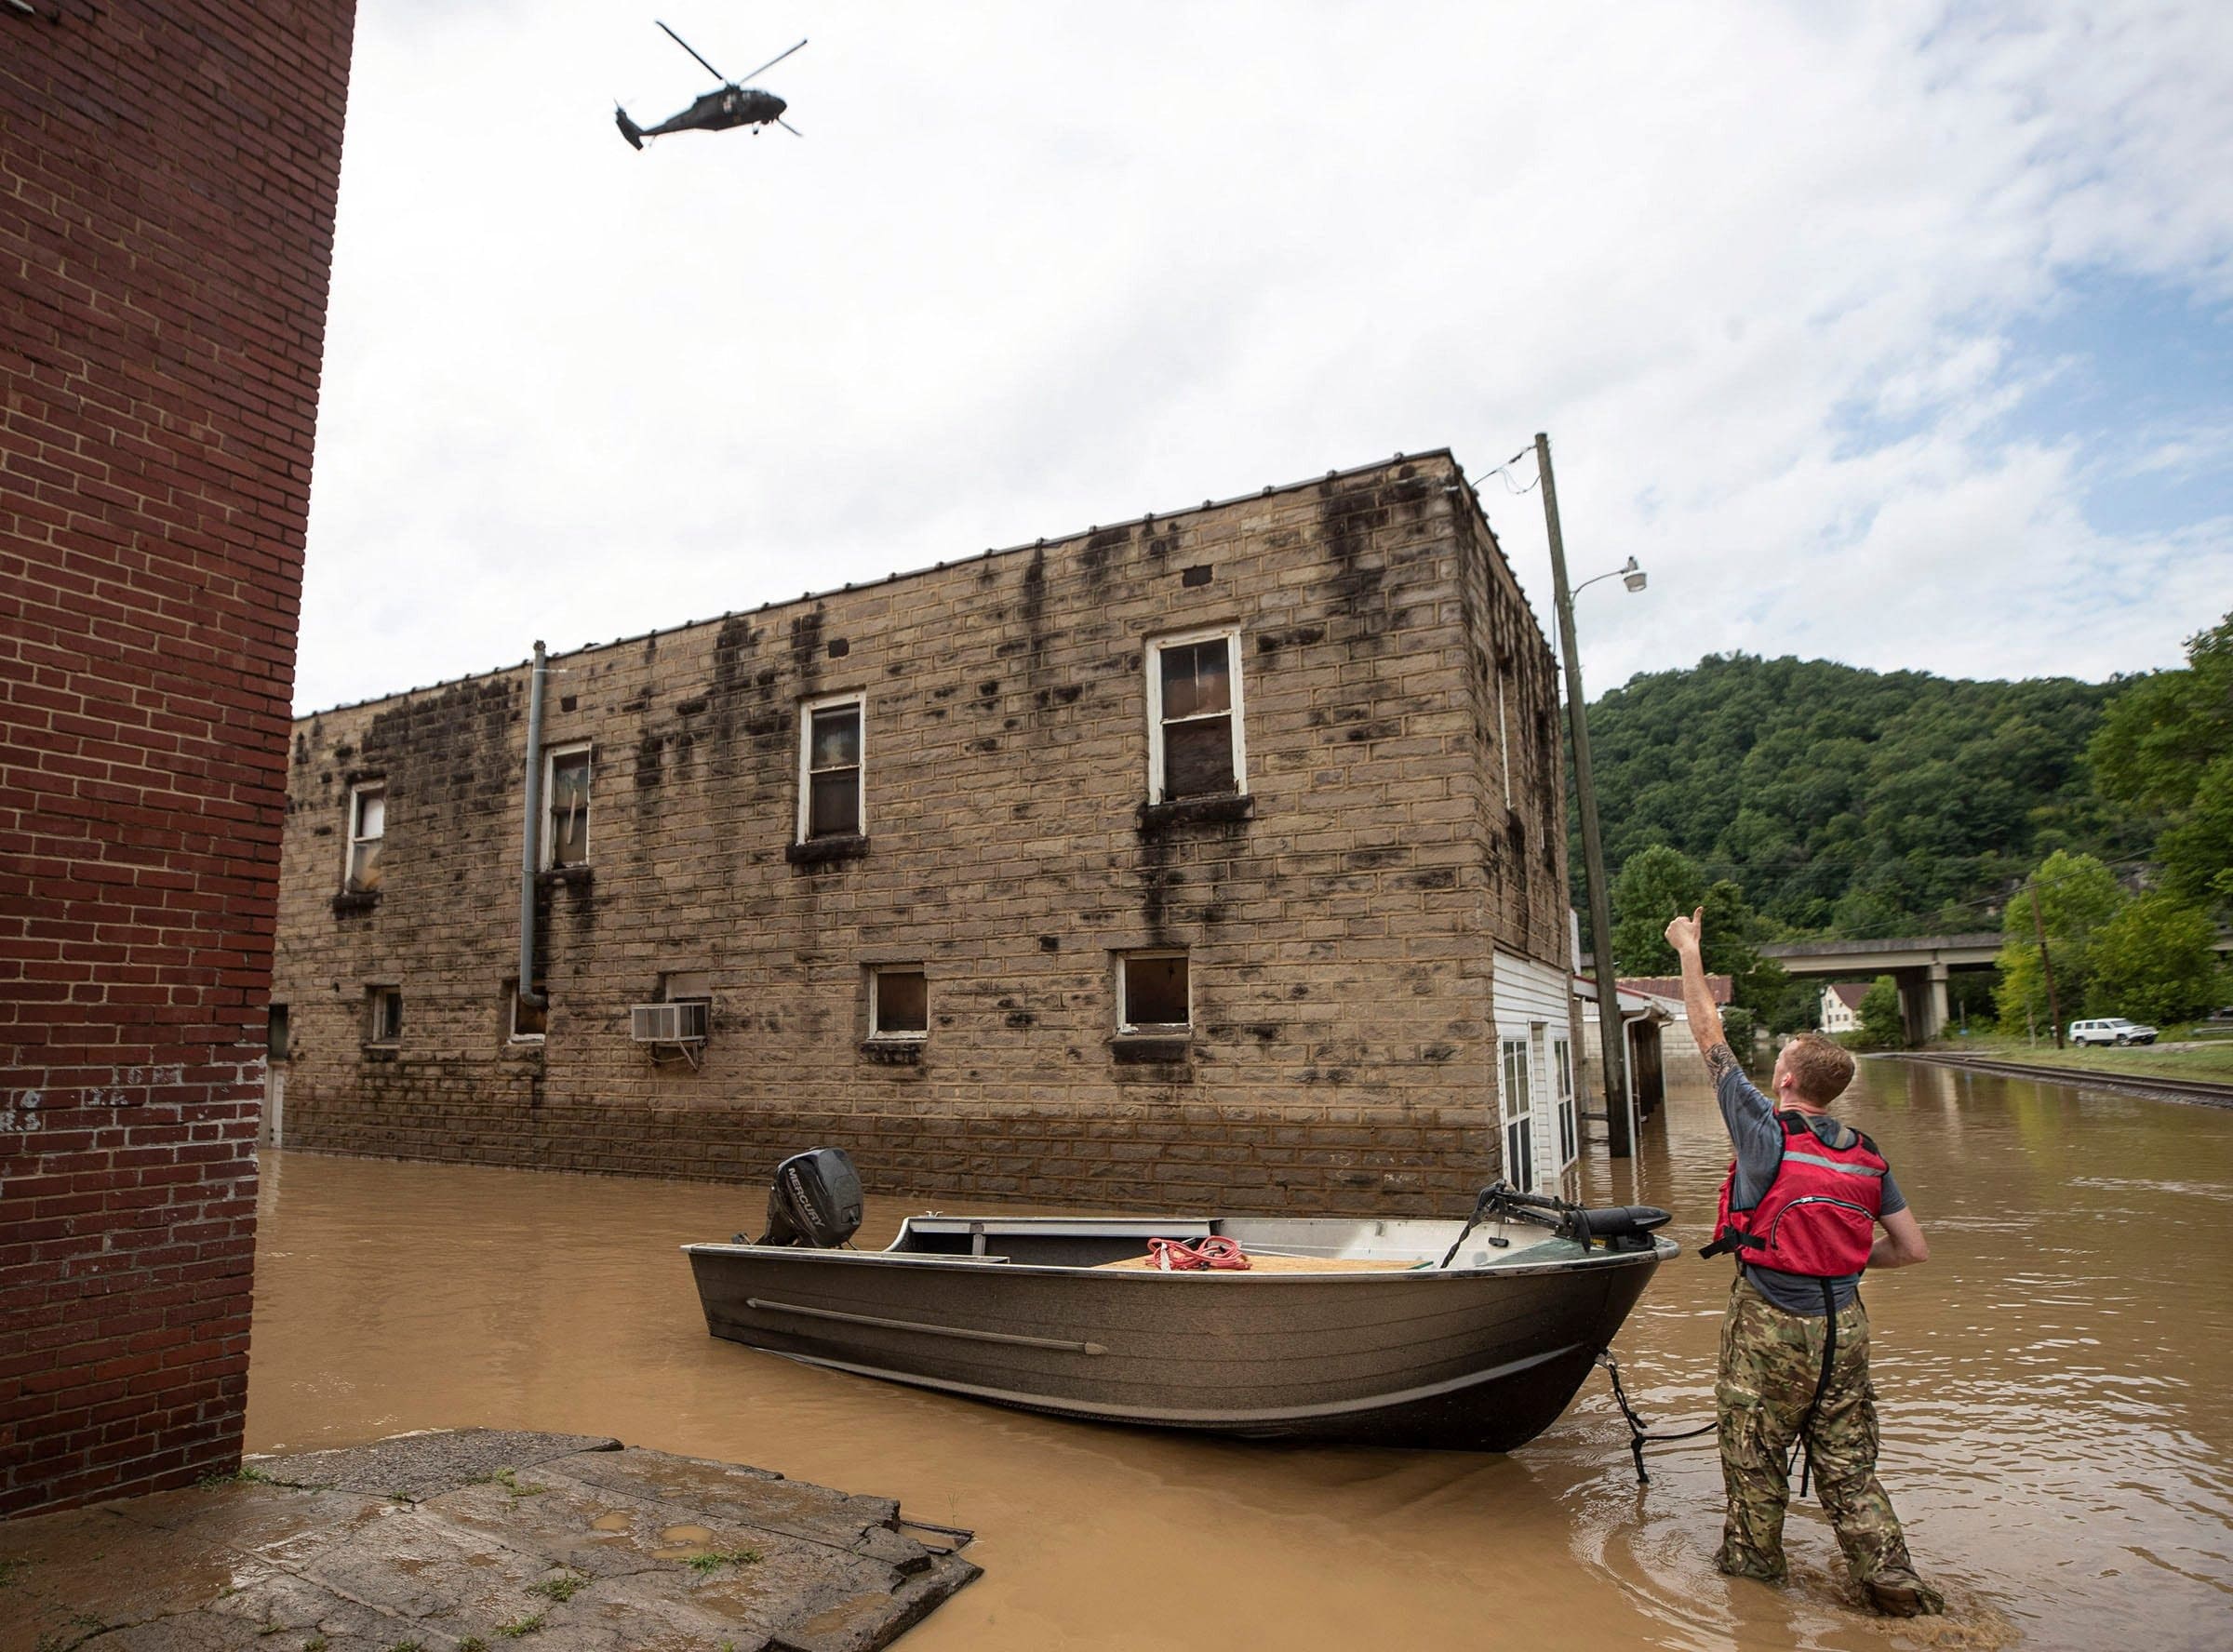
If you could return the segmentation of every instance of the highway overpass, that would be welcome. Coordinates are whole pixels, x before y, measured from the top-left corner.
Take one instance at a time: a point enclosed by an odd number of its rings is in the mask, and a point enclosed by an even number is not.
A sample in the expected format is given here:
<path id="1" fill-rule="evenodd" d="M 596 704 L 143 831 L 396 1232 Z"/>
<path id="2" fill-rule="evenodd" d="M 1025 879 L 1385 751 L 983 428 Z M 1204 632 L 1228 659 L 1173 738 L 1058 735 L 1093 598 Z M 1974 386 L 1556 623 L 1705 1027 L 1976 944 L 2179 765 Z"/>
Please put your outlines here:
<path id="1" fill-rule="evenodd" d="M 1946 983 L 1951 969 L 1990 967 L 2005 941 L 1998 931 L 1964 934 L 1780 943 L 1759 947 L 1761 955 L 1781 965 L 1791 976 L 1840 980 L 1867 979 L 1890 974 L 1899 986 L 1906 1032 L 1918 1043 L 1936 1036 L 1944 1030 L 1948 1015 Z"/>

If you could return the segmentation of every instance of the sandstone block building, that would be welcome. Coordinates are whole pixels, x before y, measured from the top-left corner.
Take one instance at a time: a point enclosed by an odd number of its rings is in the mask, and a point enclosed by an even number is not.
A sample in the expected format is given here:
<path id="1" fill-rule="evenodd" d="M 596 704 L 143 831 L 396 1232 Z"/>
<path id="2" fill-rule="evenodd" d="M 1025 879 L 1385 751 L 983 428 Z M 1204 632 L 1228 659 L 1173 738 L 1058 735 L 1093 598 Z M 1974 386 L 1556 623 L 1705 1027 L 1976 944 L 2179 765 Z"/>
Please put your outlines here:
<path id="1" fill-rule="evenodd" d="M 1563 797 L 1552 655 L 1457 464 L 1436 451 L 554 658 L 528 820 L 531 671 L 524 666 L 296 720 L 273 1011 L 281 1098 L 270 1124 L 284 1144 L 352 1152 L 764 1182 L 781 1156 L 815 1144 L 847 1148 L 877 1192 L 1099 1206 L 1411 1211 L 1451 1206 L 1498 1172 L 1546 1186 L 1575 1158 Z M 530 831 L 536 979 L 520 993 L 520 888 Z"/>
<path id="2" fill-rule="evenodd" d="M 301 571 L 354 13 L 350 1 L 44 4 L 0 7 L 0 1516 L 185 1484 L 238 1463 L 245 1406 L 264 1042 Z"/>

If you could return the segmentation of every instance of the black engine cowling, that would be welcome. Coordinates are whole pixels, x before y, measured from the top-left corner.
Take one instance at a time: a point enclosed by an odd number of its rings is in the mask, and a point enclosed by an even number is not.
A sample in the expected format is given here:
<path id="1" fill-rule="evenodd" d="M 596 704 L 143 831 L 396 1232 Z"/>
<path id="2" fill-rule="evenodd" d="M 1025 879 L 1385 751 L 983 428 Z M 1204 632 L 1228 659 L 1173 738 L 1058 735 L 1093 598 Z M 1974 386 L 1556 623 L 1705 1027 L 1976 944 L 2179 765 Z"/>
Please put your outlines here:
<path id="1" fill-rule="evenodd" d="M 778 1166 L 768 1206 L 768 1232 L 757 1243 L 769 1246 L 799 1245 L 816 1248 L 833 1248 L 845 1243 L 857 1231 L 863 1214 L 862 1186 L 849 1156 L 840 1149 L 816 1149 L 792 1156 Z"/>

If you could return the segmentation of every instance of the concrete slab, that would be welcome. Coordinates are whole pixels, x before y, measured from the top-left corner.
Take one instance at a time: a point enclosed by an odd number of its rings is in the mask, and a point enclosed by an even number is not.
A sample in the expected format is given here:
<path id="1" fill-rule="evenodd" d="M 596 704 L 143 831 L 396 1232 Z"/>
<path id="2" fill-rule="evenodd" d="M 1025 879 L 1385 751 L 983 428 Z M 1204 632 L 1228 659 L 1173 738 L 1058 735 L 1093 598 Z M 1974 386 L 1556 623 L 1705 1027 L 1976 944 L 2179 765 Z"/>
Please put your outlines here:
<path id="1" fill-rule="evenodd" d="M 874 1652 L 979 1574 L 943 1540 L 911 1536 L 895 1502 L 790 1481 L 765 1470 L 623 1447 L 612 1439 L 473 1430 L 398 1436 L 366 1447 L 252 1461 L 235 1481 L 0 1525 L 0 1652 L 63 1652 L 95 1639 L 104 1652 Z"/>

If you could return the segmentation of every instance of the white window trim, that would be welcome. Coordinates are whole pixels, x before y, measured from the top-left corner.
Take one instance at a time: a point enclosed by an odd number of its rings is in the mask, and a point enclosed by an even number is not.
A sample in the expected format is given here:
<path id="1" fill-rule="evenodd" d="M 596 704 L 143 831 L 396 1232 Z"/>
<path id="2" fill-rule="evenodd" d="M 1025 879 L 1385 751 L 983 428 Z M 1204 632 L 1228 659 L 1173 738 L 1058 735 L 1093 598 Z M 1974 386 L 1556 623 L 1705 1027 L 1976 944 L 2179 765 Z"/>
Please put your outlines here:
<path id="1" fill-rule="evenodd" d="M 1238 626 L 1224 626 L 1177 633 L 1149 639 L 1144 657 L 1148 731 L 1147 793 L 1150 804 L 1164 803 L 1164 741 L 1159 654 L 1166 647 L 1188 646 L 1223 638 L 1227 643 L 1235 795 L 1248 794 L 1242 664 L 1241 632 Z"/>
<path id="2" fill-rule="evenodd" d="M 1173 1037 L 1180 1028 L 1190 1033 L 1194 1026 L 1192 1016 L 1193 970 L 1190 953 L 1185 948 L 1164 948 L 1118 953 L 1116 969 L 1117 1031 L 1119 1034 L 1143 1034 L 1155 1035 L 1168 1032 Z M 1185 1020 L 1182 1022 L 1136 1022 L 1130 1019 L 1128 987 L 1128 966 L 1132 961 L 1147 962 L 1171 958 L 1185 960 L 1188 966 L 1185 979 L 1187 1000 Z"/>
<path id="3" fill-rule="evenodd" d="M 812 726 L 815 713 L 850 704 L 858 708 L 858 776 L 855 835 L 865 836 L 868 832 L 866 805 L 867 793 L 866 695 L 857 691 L 822 697 L 800 702 L 797 773 L 797 806 L 794 843 L 803 846 L 809 843 Z"/>
<path id="4" fill-rule="evenodd" d="M 512 983 L 507 1008 L 507 1043 L 512 1044 L 543 1044 L 546 1040 L 546 1032 L 523 1032 L 518 1030 L 518 1018 L 520 991 L 515 979 Z M 545 1009 L 546 1018 L 548 1011 L 546 980 L 545 987 L 546 1003 Z"/>
<path id="5" fill-rule="evenodd" d="M 381 779 L 354 783 L 349 793 L 346 840 L 344 844 L 344 888 L 354 888 L 355 885 L 355 869 L 359 844 L 384 841 L 385 810 L 384 806 L 388 792 L 387 780 Z M 361 832 L 364 799 L 377 795 L 383 800 L 381 832 L 377 838 L 364 837 Z"/>
<path id="6" fill-rule="evenodd" d="M 1531 1035 L 1516 1036 L 1506 1032 L 1499 1037 L 1499 1118 L 1504 1179 L 1522 1192 L 1532 1192 L 1541 1180 L 1541 1170 L 1544 1157 L 1538 1136 L 1540 1111 L 1535 1105 L 1536 1079 L 1536 1039 Z M 1517 1174 L 1512 1147 L 1515 1130 L 1524 1131 L 1528 1144 L 1528 1175 L 1524 1179 Z M 1517 1052 L 1526 1093 L 1524 1110 L 1513 1110 L 1512 1064 Z"/>
<path id="7" fill-rule="evenodd" d="M 544 750 L 539 834 L 538 869 L 548 872 L 554 868 L 555 843 L 551 828 L 551 811 L 555 771 L 558 758 L 589 753 L 590 801 L 595 802 L 595 766 L 593 743 L 587 739 L 549 745 Z M 584 831 L 582 865 L 589 865 L 591 858 L 590 828 L 594 826 L 594 813 Z"/>
<path id="8" fill-rule="evenodd" d="M 1558 1142 L 1557 1130 L 1563 1126 L 1575 1150 L 1553 1168 L 1561 1174 L 1579 1160 L 1581 1135 L 1576 1079 L 1571 1038 L 1554 1034 L 1550 1040 L 1550 1085 L 1554 1094 L 1554 1158 Z"/>
<path id="9" fill-rule="evenodd" d="M 390 1033 L 381 1033 L 377 1029 L 380 1014 L 377 1004 L 393 994 L 398 1001 L 398 1023 L 401 1018 L 401 987 L 394 984 L 368 984 L 366 989 L 366 1005 L 367 1021 L 363 1042 L 367 1047 L 388 1048 L 399 1046 L 401 1040 L 400 1028 Z"/>
<path id="10" fill-rule="evenodd" d="M 928 970 L 924 965 L 896 964 L 871 967 L 869 971 L 869 1038 L 877 1042 L 923 1042 L 929 1037 Z M 920 975 L 923 979 L 925 991 L 925 1027 L 919 1031 L 889 1030 L 880 1026 L 880 979 L 887 973 Z"/>

